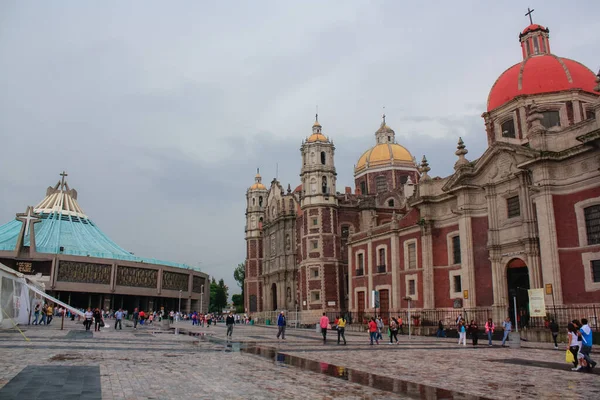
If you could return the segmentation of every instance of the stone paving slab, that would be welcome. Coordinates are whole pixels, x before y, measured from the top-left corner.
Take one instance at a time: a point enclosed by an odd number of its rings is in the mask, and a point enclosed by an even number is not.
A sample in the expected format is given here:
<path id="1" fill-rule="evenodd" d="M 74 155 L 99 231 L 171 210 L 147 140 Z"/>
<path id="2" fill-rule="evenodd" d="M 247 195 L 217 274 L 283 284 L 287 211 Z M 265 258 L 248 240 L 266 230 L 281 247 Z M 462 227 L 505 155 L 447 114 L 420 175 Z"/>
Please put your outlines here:
<path id="1" fill-rule="evenodd" d="M 99 387 L 92 393 L 74 382 L 65 381 L 62 393 L 57 393 L 54 387 L 52 395 L 46 393 L 44 398 L 52 400 L 73 399 L 87 400 L 92 394 L 102 399 L 136 400 L 141 399 L 294 399 L 298 398 L 315 399 L 321 398 L 376 399 L 405 398 L 367 386 L 303 370 L 254 355 L 233 351 L 234 346 L 228 347 L 223 335 L 215 342 L 182 335 L 156 334 L 149 337 L 139 337 L 140 330 L 126 329 L 116 331 L 107 329 L 99 333 L 94 332 L 90 339 L 80 339 L 77 333 L 69 335 L 69 330 L 83 329 L 80 325 L 68 324 L 65 320 L 67 330 L 62 331 L 48 327 L 29 327 L 26 333 L 31 342 L 25 342 L 19 332 L 0 336 L 0 399 L 12 398 L 15 385 L 40 379 L 30 368 L 49 368 L 53 371 L 68 368 L 83 371 L 85 367 L 98 369 Z M 35 392 L 32 385 L 24 384 L 18 393 L 21 400 L 41 398 L 41 392 Z M 77 336 L 77 340 L 70 340 L 71 336 Z"/>
<path id="2" fill-rule="evenodd" d="M 486 340 L 479 340 L 479 346 L 473 347 L 470 340 L 468 346 L 459 346 L 456 339 L 425 337 L 414 337 L 400 336 L 400 344 L 389 345 L 389 338 L 384 338 L 380 345 L 370 345 L 367 334 L 358 332 L 346 334 L 348 346 L 336 345 L 337 335 L 328 334 L 328 344 L 322 345 L 322 336 L 313 330 L 287 329 L 286 340 L 276 340 L 276 329 L 270 327 L 235 325 L 234 338 L 265 346 L 271 346 L 281 353 L 318 362 L 323 362 L 391 378 L 398 378 L 411 382 L 450 390 L 469 395 L 503 399 L 508 397 L 522 399 L 536 398 L 559 399 L 566 398 L 579 399 L 600 398 L 600 371 L 585 373 L 570 371 L 571 365 L 564 362 L 566 344 L 562 344 L 560 350 L 555 350 L 550 343 L 523 342 L 521 348 L 501 347 L 497 344 L 489 348 Z M 210 328 L 213 336 L 223 336 L 225 331 L 218 326 Z M 207 333 L 207 328 L 192 328 L 188 324 L 187 329 Z M 597 350 L 591 356 L 598 361 L 600 357 Z"/>
<path id="3" fill-rule="evenodd" d="M 98 366 L 46 366 L 28 365 L 0 389 L 0 399 L 7 400 L 38 399 L 63 399 L 101 400 L 100 383 L 100 371 Z"/>

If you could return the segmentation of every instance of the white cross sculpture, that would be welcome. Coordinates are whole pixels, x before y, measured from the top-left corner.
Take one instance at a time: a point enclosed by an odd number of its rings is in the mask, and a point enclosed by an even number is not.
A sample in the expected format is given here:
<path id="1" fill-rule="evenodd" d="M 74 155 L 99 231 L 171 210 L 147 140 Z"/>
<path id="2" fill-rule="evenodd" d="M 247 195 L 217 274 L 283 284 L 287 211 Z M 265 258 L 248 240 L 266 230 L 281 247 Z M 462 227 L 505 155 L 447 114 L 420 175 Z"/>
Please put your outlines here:
<path id="1" fill-rule="evenodd" d="M 24 236 L 27 236 L 29 234 L 30 224 L 32 223 L 39 222 L 41 218 L 39 218 L 34 214 L 33 207 L 29 206 L 28 205 L 26 212 L 21 214 L 17 214 L 17 218 L 16 219 L 24 223 L 25 225 L 25 229 Z"/>

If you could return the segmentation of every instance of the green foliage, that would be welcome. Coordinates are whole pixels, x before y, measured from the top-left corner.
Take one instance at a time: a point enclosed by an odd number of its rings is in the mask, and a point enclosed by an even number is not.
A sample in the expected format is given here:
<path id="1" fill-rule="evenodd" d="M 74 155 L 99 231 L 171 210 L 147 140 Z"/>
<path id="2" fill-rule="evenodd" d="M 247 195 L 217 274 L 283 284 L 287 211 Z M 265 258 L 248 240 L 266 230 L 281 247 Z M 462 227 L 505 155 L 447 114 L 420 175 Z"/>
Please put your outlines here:
<path id="1" fill-rule="evenodd" d="M 217 284 L 213 277 L 210 287 L 210 303 L 209 312 L 221 312 L 225 308 L 227 304 L 228 292 L 228 287 L 224 284 L 224 280 L 221 278 Z"/>
<path id="2" fill-rule="evenodd" d="M 241 294 L 233 294 L 232 297 L 232 302 L 234 306 L 242 305 L 243 303 L 243 298 Z"/>
<path id="3" fill-rule="evenodd" d="M 245 269 L 245 263 L 246 262 L 238 264 L 238 265 L 235 269 L 233 275 L 239 287 L 241 288 L 242 292 L 241 296 L 242 300 L 240 304 L 233 302 L 237 306 L 241 305 L 243 310 L 244 302 L 244 291 Z"/>

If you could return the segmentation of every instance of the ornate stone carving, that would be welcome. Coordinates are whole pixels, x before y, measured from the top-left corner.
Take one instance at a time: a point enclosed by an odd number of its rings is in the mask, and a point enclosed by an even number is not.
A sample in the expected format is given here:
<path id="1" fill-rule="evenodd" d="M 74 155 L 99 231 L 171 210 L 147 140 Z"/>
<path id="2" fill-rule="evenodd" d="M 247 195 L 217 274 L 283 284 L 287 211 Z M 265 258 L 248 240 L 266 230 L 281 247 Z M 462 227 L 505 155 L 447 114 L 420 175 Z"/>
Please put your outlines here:
<path id="1" fill-rule="evenodd" d="M 199 276 L 193 276 L 193 282 L 192 291 L 195 293 L 202 293 L 202 285 L 204 285 L 204 278 L 203 278 Z"/>
<path id="2" fill-rule="evenodd" d="M 57 276 L 57 281 L 66 282 L 105 284 L 109 285 L 111 277 L 111 265 L 105 264 L 97 264 L 77 262 L 67 261 L 60 261 Z"/>
<path id="3" fill-rule="evenodd" d="M 188 275 L 186 274 L 176 273 L 167 271 L 163 271 L 163 277 L 162 288 L 166 290 L 179 290 L 188 291 Z"/>
<path id="4" fill-rule="evenodd" d="M 158 272 L 157 270 L 123 266 L 118 266 L 116 285 L 121 286 L 155 288 L 157 285 Z"/>

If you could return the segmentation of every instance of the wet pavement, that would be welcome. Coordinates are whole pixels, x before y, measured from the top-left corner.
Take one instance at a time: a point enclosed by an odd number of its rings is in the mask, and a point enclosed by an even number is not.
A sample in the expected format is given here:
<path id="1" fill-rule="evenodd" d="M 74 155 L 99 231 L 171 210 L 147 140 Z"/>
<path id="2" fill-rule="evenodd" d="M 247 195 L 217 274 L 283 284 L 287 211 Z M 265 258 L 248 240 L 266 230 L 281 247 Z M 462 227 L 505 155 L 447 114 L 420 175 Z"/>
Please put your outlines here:
<path id="1" fill-rule="evenodd" d="M 81 325 L 69 322 L 63 332 L 54 327 L 24 327 L 29 343 L 17 331 L 0 331 L 0 399 L 130 399 L 291 398 L 336 398 L 477 399 L 532 398 L 559 399 L 600 398 L 600 373 L 574 373 L 564 361 L 564 344 L 559 352 L 548 344 L 525 343 L 522 349 L 487 347 L 487 341 L 480 341 L 480 346 L 457 346 L 456 340 L 401 336 L 399 344 L 389 345 L 385 340 L 379 345 L 370 346 L 366 333 L 346 333 L 347 345 L 337 345 L 335 335 L 329 335 L 327 344 L 323 344 L 321 335 L 313 330 L 287 329 L 285 340 L 277 339 L 275 327 L 235 325 L 233 340 L 226 340 L 224 325 L 205 328 L 192 327 L 190 323 L 181 323 L 178 335 L 152 327 L 142 327 L 135 331 L 126 323 L 122 331 L 106 329 L 99 333 L 84 332 Z M 78 379 L 73 374 L 86 372 Z M 74 381 L 87 382 L 79 387 Z"/>

